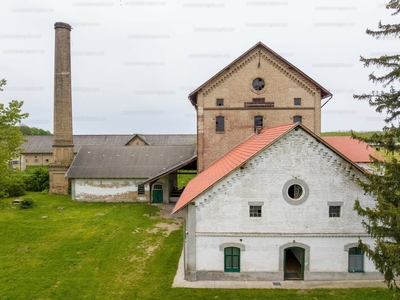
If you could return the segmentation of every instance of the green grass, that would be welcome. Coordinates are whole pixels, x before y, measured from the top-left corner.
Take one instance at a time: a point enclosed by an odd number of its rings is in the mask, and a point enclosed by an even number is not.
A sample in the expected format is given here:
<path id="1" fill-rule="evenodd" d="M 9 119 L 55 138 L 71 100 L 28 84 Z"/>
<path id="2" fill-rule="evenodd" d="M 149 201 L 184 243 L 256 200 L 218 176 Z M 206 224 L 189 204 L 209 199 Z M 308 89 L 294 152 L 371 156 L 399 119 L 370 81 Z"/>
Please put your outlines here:
<path id="1" fill-rule="evenodd" d="M 12 199 L 0 199 L 0 299 L 233 299 L 391 299 L 392 291 L 379 288 L 298 290 L 254 289 L 187 289 L 171 287 L 182 247 L 182 230 L 177 230 L 168 235 L 165 229 L 156 227 L 157 223 L 173 222 L 159 217 L 148 218 L 148 205 L 141 203 L 80 203 L 71 201 L 69 196 L 60 196 L 37 193 L 26 195 L 36 201 L 33 208 L 22 210 L 16 205 L 11 204 Z M 157 207 L 153 207 L 153 212 L 157 211 Z M 64 206 L 63 210 L 56 209 Z"/>
<path id="2" fill-rule="evenodd" d="M 197 175 L 196 172 L 196 170 L 185 170 L 181 172 L 185 172 L 187 173 L 191 172 L 194 174 L 182 174 L 178 172 L 178 177 L 177 175 L 178 183 L 178 188 L 181 189 L 187 185 L 187 183 Z"/>

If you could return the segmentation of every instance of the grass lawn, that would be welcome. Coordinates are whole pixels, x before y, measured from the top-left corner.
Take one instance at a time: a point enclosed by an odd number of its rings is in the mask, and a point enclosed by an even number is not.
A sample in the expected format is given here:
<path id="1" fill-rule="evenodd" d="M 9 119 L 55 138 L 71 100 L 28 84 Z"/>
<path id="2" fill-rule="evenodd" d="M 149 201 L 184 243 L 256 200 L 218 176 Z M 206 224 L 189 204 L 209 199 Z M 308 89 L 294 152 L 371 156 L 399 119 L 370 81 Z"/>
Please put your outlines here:
<path id="1" fill-rule="evenodd" d="M 193 289 L 171 288 L 182 246 L 182 230 L 175 230 L 169 234 L 168 230 L 159 224 L 172 223 L 172 220 L 159 217 L 148 218 L 148 205 L 141 203 L 79 203 L 70 200 L 70 196 L 64 196 L 35 193 L 27 196 L 35 201 L 35 208 L 20 210 L 17 205 L 11 204 L 12 199 L 0 199 L 0 299 L 191 299 L 364 299 L 390 299 L 393 292 L 381 288 L 347 289 L 292 290 L 228 289 Z M 154 207 L 153 212 L 158 210 Z"/>

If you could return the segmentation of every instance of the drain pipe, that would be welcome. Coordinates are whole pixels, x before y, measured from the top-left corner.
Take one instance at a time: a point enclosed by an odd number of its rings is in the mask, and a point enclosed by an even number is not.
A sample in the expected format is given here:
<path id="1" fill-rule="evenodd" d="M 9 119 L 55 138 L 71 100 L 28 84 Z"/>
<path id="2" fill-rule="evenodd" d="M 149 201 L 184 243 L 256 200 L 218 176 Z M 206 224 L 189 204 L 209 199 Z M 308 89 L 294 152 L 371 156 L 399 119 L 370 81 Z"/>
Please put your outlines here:
<path id="1" fill-rule="evenodd" d="M 171 212 L 170 216 L 172 219 L 177 221 L 181 223 L 183 228 L 183 251 L 184 259 L 184 280 L 187 280 L 186 259 L 186 226 L 185 219 L 173 217 Z"/>

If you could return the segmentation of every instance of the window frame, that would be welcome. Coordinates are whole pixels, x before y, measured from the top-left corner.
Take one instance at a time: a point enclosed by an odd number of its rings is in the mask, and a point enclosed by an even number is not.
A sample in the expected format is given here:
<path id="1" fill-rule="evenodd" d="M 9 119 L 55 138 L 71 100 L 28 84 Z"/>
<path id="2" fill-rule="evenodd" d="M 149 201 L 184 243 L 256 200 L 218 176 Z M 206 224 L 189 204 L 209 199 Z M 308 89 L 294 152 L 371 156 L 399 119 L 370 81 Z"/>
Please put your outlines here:
<path id="1" fill-rule="evenodd" d="M 294 105 L 295 106 L 301 106 L 301 98 L 294 98 L 294 103 L 293 101 Z M 296 103 L 297 102 L 299 103 Z"/>
<path id="2" fill-rule="evenodd" d="M 221 107 L 219 106 L 224 106 L 224 99 L 220 98 L 218 99 L 216 99 L 216 106 Z"/>
<path id="3" fill-rule="evenodd" d="M 257 127 L 263 127 L 263 116 L 259 115 L 255 116 L 254 116 L 253 120 L 254 128 L 254 132 L 256 132 Z M 261 125 L 259 124 L 260 122 L 261 120 Z M 257 123 L 258 120 L 258 125 Z"/>
<path id="4" fill-rule="evenodd" d="M 225 132 L 225 118 L 222 116 L 216 116 L 215 123 L 216 121 L 216 132 L 222 133 Z M 222 122 L 222 125 L 218 123 L 221 122 Z"/>
<path id="5" fill-rule="evenodd" d="M 241 249 L 237 247 L 227 247 L 225 248 L 224 249 L 224 272 L 240 272 L 240 255 Z M 237 258 L 237 267 L 233 266 L 234 264 L 234 258 Z M 227 262 L 229 259 L 230 266 L 228 266 Z M 238 253 L 233 253 L 234 251 L 234 250 Z"/>
<path id="6" fill-rule="evenodd" d="M 330 205 L 329 208 L 329 218 L 340 218 L 341 216 L 341 206 L 339 205 Z"/>
<path id="7" fill-rule="evenodd" d="M 137 191 L 139 196 L 140 195 L 144 195 L 145 193 L 145 186 L 142 184 L 138 184 Z"/>
<path id="8" fill-rule="evenodd" d="M 364 252 L 362 248 L 358 247 L 352 247 L 348 249 L 348 272 L 353 273 L 363 273 L 364 271 Z M 357 268 L 357 259 L 360 259 L 361 261 L 361 267 L 359 268 Z M 354 267 L 352 268 L 350 267 L 354 265 Z M 356 253 L 351 253 L 354 252 Z"/>
<path id="9" fill-rule="evenodd" d="M 296 116 L 293 116 L 293 123 L 298 123 L 296 122 L 301 123 L 302 123 L 302 116 L 298 115 L 294 115 Z M 296 121 L 296 117 L 297 118 L 301 119 L 298 121 Z"/>
<path id="10" fill-rule="evenodd" d="M 262 216 L 262 206 L 260 205 L 249 205 L 249 217 L 252 218 L 261 218 Z"/>

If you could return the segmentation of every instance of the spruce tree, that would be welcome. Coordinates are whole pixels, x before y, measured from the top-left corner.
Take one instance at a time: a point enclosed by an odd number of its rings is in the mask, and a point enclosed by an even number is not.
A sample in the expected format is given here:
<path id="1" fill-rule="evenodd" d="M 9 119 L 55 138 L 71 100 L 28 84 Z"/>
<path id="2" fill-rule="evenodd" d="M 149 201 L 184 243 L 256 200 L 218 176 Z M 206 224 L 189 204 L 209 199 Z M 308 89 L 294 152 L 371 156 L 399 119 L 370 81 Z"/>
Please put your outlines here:
<path id="1" fill-rule="evenodd" d="M 364 217 L 363 225 L 368 233 L 375 239 L 375 246 L 370 248 L 360 240 L 360 246 L 366 254 L 374 263 L 378 271 L 383 275 L 388 287 L 396 289 L 395 296 L 399 297 L 400 288 L 396 281 L 400 274 L 400 164 L 399 160 L 400 154 L 400 128 L 399 124 L 400 110 L 400 55 L 383 55 L 376 58 L 366 58 L 361 56 L 360 61 L 367 67 L 375 67 L 384 70 L 380 76 L 372 72 L 369 76 L 370 81 L 382 87 L 382 91 L 373 91 L 368 94 L 354 95 L 355 99 L 368 101 L 370 106 L 375 107 L 376 112 L 385 114 L 385 125 L 382 133 L 376 133 L 368 139 L 363 139 L 354 135 L 353 137 L 372 143 L 388 154 L 386 161 L 373 160 L 377 168 L 375 173 L 366 173 L 367 181 L 359 182 L 366 193 L 374 196 L 376 200 L 375 207 L 364 207 L 357 199 L 354 207 L 358 214 Z M 380 20 L 377 30 L 366 29 L 367 34 L 378 39 L 393 38 L 400 38 L 400 24 L 383 24 Z M 393 17 L 397 18 L 400 11 L 400 0 L 390 0 L 385 8 L 390 10 Z"/>

